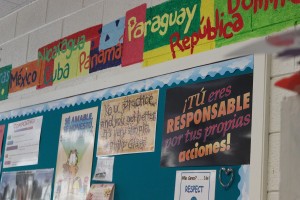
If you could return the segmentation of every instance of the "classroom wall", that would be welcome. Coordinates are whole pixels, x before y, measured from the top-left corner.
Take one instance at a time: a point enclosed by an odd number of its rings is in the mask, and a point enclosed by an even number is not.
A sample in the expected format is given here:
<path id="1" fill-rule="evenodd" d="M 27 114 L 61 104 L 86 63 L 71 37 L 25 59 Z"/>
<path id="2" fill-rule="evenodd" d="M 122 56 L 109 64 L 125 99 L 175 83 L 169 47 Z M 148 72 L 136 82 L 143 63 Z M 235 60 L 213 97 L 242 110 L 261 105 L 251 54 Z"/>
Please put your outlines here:
<path id="1" fill-rule="evenodd" d="M 280 191 L 279 187 L 280 179 L 280 164 L 279 166 L 280 158 L 280 128 L 281 120 L 280 116 L 281 108 L 281 102 L 285 96 L 286 97 L 295 95 L 295 93 L 284 90 L 274 86 L 275 82 L 284 77 L 289 76 L 294 72 L 300 70 L 300 65 L 297 63 L 300 61 L 300 57 L 293 57 L 289 59 L 284 60 L 278 59 L 273 55 L 272 62 L 271 74 L 270 81 L 271 79 L 270 100 L 270 108 L 269 143 L 269 149 L 268 172 L 268 200 L 278 200 Z"/>
<path id="2" fill-rule="evenodd" d="M 108 0 L 104 1 L 94 0 L 38 0 L 23 8 L 1 19 L 0 20 L 0 49 L 0 66 L 12 64 L 13 68 L 37 59 L 37 52 L 39 48 L 58 39 L 94 25 L 102 23 L 104 24 L 120 17 L 124 16 L 126 11 L 143 3 L 147 3 L 148 7 L 162 3 L 165 0 L 122 0 L 122 6 L 115 0 Z M 285 97 L 294 94 L 274 87 L 274 82 L 282 77 L 290 74 L 295 71 L 300 69 L 300 65 L 295 64 L 300 61 L 300 57 L 289 59 L 285 61 L 280 61 L 273 56 L 271 60 L 272 64 L 271 72 L 270 109 L 269 151 L 268 170 L 268 200 L 278 200 L 280 175 L 279 167 L 280 131 L 280 102 Z M 100 83 L 104 85 L 109 81 L 115 81 L 107 79 L 106 74 L 110 74 L 110 70 L 92 73 L 88 76 L 67 81 L 58 85 L 46 88 L 38 91 L 34 88 L 24 90 L 16 93 L 10 94 L 9 99 L 0 102 L 0 113 L 25 106 L 57 99 L 63 96 L 67 96 L 76 93 L 92 91 L 94 87 L 80 86 L 84 83 Z M 121 73 L 129 73 L 135 70 L 137 66 L 133 66 L 125 70 L 119 68 L 114 72 Z M 116 80 L 121 76 L 115 76 Z M 39 96 L 38 101 L 35 97 Z"/>

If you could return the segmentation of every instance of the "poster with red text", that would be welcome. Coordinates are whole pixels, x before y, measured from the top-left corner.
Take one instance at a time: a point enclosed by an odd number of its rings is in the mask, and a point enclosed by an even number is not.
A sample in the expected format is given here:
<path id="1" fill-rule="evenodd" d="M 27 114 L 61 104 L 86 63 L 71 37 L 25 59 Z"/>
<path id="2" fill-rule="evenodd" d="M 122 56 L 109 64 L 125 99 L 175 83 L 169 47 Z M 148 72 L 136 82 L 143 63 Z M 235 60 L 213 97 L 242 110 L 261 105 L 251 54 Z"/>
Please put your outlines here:
<path id="1" fill-rule="evenodd" d="M 182 166 L 209 166 L 232 165 L 241 165 L 250 163 L 251 129 L 252 107 L 252 95 L 253 73 L 250 73 L 241 75 L 228 77 L 202 82 L 191 84 L 187 84 L 166 90 L 166 98 L 163 136 L 161 158 L 161 166 L 167 167 Z"/>
<path id="2" fill-rule="evenodd" d="M 63 113 L 59 142 L 58 154 L 57 159 L 54 192 L 54 200 L 81 200 L 85 199 L 89 191 L 90 185 L 92 162 L 94 145 L 95 129 L 97 117 L 98 107 L 96 107 L 87 109 L 64 114 Z"/>

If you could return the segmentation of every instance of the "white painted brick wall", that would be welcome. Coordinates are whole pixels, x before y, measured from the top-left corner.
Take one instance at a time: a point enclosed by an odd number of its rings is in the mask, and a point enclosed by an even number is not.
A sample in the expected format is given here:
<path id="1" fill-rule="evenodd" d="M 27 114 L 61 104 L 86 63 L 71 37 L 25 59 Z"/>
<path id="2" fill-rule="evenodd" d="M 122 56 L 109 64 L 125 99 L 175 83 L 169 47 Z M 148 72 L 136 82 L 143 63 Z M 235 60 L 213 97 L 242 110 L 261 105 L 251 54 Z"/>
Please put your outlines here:
<path id="1" fill-rule="evenodd" d="M 62 37 L 62 28 L 63 20 L 57 20 L 41 27 L 38 29 L 30 33 L 29 36 L 28 51 L 27 58 L 27 62 L 29 62 L 37 59 L 38 51 L 39 48 L 50 43 L 59 39 Z"/>
<path id="2" fill-rule="evenodd" d="M 46 23 L 45 22 L 46 18 L 47 2 L 49 0 L 40 0 L 32 3 L 22 9 L 18 11 L 17 16 L 16 35 L 17 36 L 21 35 L 41 26 Z"/>
<path id="3" fill-rule="evenodd" d="M 37 59 L 37 49 L 44 45 L 75 32 L 102 22 L 107 23 L 124 16 L 127 10 L 143 3 L 148 3 L 148 7 L 152 5 L 154 6 L 166 0 L 106 0 L 104 3 L 103 0 L 39 0 L 6 17 L 0 19 L 0 47 L 4 49 L 0 53 L 0 66 L 11 64 L 16 67 L 30 61 Z M 268 173 L 268 200 L 278 200 L 280 175 L 279 167 L 280 129 L 280 103 L 283 98 L 294 94 L 273 86 L 274 82 L 283 77 L 289 75 L 293 72 L 300 69 L 300 65 L 295 63 L 300 62 L 300 57 L 284 60 L 277 59 L 273 57 L 272 62 L 271 79 L 272 85 L 270 92 L 270 123 Z M 63 93 L 65 88 L 73 86 L 75 91 L 82 82 L 99 83 L 102 78 L 110 71 L 108 70 L 85 77 L 68 81 L 57 86 L 42 89 L 38 91 L 31 89 L 11 95 L 9 100 L 0 102 L 0 109 L 2 105 L 8 110 L 13 107 L 20 107 L 29 104 L 30 96 L 38 95 L 45 101 L 52 100 L 56 98 L 49 95 L 49 92 Z M 120 73 L 127 72 L 136 69 L 132 67 L 127 69 L 118 69 Z"/>
<path id="4" fill-rule="evenodd" d="M 104 3 L 102 2 L 97 2 L 97 3 L 90 5 L 71 15 L 65 18 L 64 19 L 62 36 L 64 37 L 79 31 L 102 23 L 103 13 L 103 7 Z M 80 22 L 80 23 L 77 22 L 81 21 Z"/>
<path id="5" fill-rule="evenodd" d="M 83 0 L 48 0 L 46 22 L 49 22 L 58 19 L 67 15 L 71 13 L 75 12 L 79 10 L 83 7 Z"/>
<path id="6" fill-rule="evenodd" d="M 5 17 L 1 20 L 0 21 L 0 37 L 0 44 L 1 44 L 14 38 L 15 36 L 15 29 L 16 25 L 17 13 L 13 13 Z"/>
<path id="7" fill-rule="evenodd" d="M 279 200 L 279 196 L 280 172 L 280 128 L 281 120 L 280 116 L 281 108 L 281 101 L 286 97 L 291 96 L 296 94 L 274 86 L 275 82 L 284 77 L 290 76 L 294 72 L 300 69 L 299 65 L 295 64 L 300 60 L 299 58 L 279 59 L 273 56 L 271 66 L 272 64 L 271 71 L 271 80 L 270 103 L 270 117 L 269 149 L 268 172 L 268 200 Z"/>

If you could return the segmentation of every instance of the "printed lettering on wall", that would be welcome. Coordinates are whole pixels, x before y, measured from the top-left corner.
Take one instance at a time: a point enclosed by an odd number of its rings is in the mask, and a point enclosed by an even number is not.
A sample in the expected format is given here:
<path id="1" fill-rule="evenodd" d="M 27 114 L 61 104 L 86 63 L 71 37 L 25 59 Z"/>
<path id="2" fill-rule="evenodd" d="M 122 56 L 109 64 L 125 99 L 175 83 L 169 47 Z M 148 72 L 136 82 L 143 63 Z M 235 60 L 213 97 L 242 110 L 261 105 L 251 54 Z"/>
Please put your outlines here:
<path id="1" fill-rule="evenodd" d="M 253 73 L 243 75 L 236 76 L 210 81 L 185 85 L 172 88 L 167 90 L 166 97 L 165 114 L 161 161 L 161 165 L 166 167 L 177 166 L 232 165 L 250 164 L 251 126 L 252 104 L 252 91 Z M 253 59 L 249 64 L 253 65 Z M 231 66 L 221 66 L 227 68 Z"/>
<path id="2" fill-rule="evenodd" d="M 147 6 L 146 4 L 142 4 L 142 5 L 135 8 L 126 12 L 125 26 L 124 37 L 124 45 L 122 59 L 122 66 L 127 66 L 131 64 L 138 63 L 143 61 L 144 41 L 144 28 L 143 24 L 145 23 L 146 19 L 146 12 Z"/>
<path id="3" fill-rule="evenodd" d="M 131 12 L 127 12 L 125 24 L 127 28 L 125 31 L 125 44 L 135 43 L 137 39 L 141 40 L 145 36 L 144 51 L 144 65 L 147 66 L 205 51 L 233 43 L 258 36 L 262 36 L 294 25 L 295 21 L 300 15 L 296 11 L 299 3 L 293 1 L 279 0 L 272 1 L 268 0 L 253 0 L 249 1 L 243 0 L 226 0 L 228 1 L 217 0 L 213 1 L 203 0 L 201 1 L 174 1 L 166 2 L 157 6 L 147 9 L 147 17 L 145 21 L 137 20 L 140 14 L 134 11 L 139 7 L 132 9 Z M 269 25 L 269 28 L 260 29 Z M 130 47 L 134 52 L 134 46 Z M 123 47 L 129 51 L 127 46 Z"/>
<path id="4" fill-rule="evenodd" d="M 10 75 L 10 80 L 9 93 L 12 93 L 23 90 L 24 89 L 36 86 L 39 84 L 40 72 L 40 68 L 38 64 L 38 61 L 33 61 L 26 64 L 16 68 L 12 69 Z"/>
<path id="5" fill-rule="evenodd" d="M 125 20 L 124 18 L 121 18 L 114 21 L 103 26 L 101 34 L 101 36 L 99 39 L 99 44 L 91 53 L 92 57 L 96 58 L 92 60 L 92 64 L 93 66 L 90 71 L 90 73 L 101 70 L 117 66 L 121 64 L 121 61 L 123 45 L 124 24 Z"/>
<path id="6" fill-rule="evenodd" d="M 12 67 L 10 64 L 9 66 L 7 66 L 0 68 L 0 100 L 4 100 L 8 98 L 9 88 L 10 78 L 10 74 Z"/>
<path id="7" fill-rule="evenodd" d="M 89 60 L 85 61 L 85 59 L 89 57 L 90 52 L 94 45 L 98 43 L 97 39 L 100 38 L 99 33 L 102 28 L 102 25 L 97 25 L 66 37 L 62 39 L 52 43 L 40 49 L 38 54 L 39 58 L 39 62 L 43 70 L 42 77 L 38 88 L 42 88 L 63 81 L 74 78 L 78 76 L 87 75 L 91 67 Z"/>

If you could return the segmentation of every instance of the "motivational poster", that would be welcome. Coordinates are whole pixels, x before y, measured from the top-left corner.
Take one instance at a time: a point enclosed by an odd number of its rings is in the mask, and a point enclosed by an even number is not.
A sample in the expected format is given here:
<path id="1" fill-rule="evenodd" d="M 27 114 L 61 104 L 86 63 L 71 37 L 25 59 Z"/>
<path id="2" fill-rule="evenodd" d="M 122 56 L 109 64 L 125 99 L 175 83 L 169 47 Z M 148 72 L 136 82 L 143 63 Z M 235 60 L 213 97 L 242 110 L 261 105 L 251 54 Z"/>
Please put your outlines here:
<path id="1" fill-rule="evenodd" d="M 63 113 L 62 119 L 57 159 L 54 194 L 54 199 L 64 199 L 81 200 L 86 198 L 90 187 L 91 173 L 93 154 L 95 131 L 95 129 L 97 118 L 98 107 L 96 107 L 87 109 L 64 114 Z"/>
<path id="2" fill-rule="evenodd" d="M 5 125 L 0 125 L 0 159 L 2 156 L 2 148 L 3 140 L 5 129 Z"/>
<path id="3" fill-rule="evenodd" d="M 4 168 L 23 166 L 33 165 L 38 164 L 39 150 L 40 138 L 43 116 L 33 118 L 20 121 L 8 124 L 8 128 L 6 142 L 3 165 Z"/>
<path id="4" fill-rule="evenodd" d="M 98 144 L 97 155 L 101 156 L 123 154 L 145 152 L 149 152 L 154 151 L 155 141 L 156 124 L 158 103 L 158 98 L 159 90 L 152 90 L 109 100 L 103 101 L 101 107 L 100 127 L 99 129 Z"/>
<path id="5" fill-rule="evenodd" d="M 87 197 L 86 200 L 114 200 L 114 191 L 115 187 L 114 184 L 93 184 L 91 187 Z"/>
<path id="6" fill-rule="evenodd" d="M 161 166 L 167 167 L 180 166 L 204 166 L 235 165 L 250 164 L 251 130 L 252 106 L 252 95 L 253 73 L 242 75 L 191 84 L 187 84 L 166 90 L 166 97 L 161 158 Z"/>
<path id="7" fill-rule="evenodd" d="M 40 68 L 37 60 L 35 60 L 19 67 L 15 68 L 11 70 L 10 81 L 9 93 L 12 93 L 23 90 L 24 89 L 36 86 L 39 84 L 40 72 Z"/>
<path id="8" fill-rule="evenodd" d="M 175 195 L 174 200 L 215 200 L 216 175 L 216 171 L 212 170 L 194 170 L 192 171 L 177 171 L 176 174 Z"/>
<path id="9" fill-rule="evenodd" d="M 1 67 L 0 70 L 0 100 L 4 100 L 8 98 L 9 88 L 10 78 L 10 74 L 12 67 L 12 65 L 7 65 L 9 66 Z"/>
<path id="10" fill-rule="evenodd" d="M 98 157 L 97 160 L 97 164 L 93 180 L 103 181 L 112 182 L 113 178 L 113 173 L 114 161 L 114 157 Z"/>
<path id="11" fill-rule="evenodd" d="M 40 169 L 38 170 L 23 171 L 11 172 L 3 172 L 2 174 L 0 186 L 0 193 L 1 199 L 22 200 L 20 199 L 29 200 L 51 200 L 52 183 L 53 177 L 53 169 Z"/>

